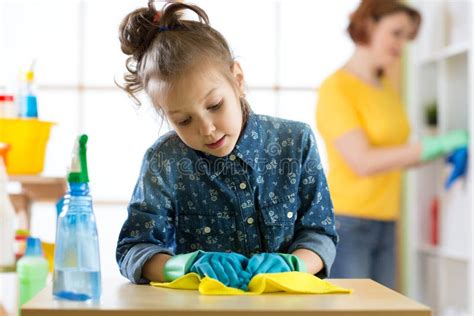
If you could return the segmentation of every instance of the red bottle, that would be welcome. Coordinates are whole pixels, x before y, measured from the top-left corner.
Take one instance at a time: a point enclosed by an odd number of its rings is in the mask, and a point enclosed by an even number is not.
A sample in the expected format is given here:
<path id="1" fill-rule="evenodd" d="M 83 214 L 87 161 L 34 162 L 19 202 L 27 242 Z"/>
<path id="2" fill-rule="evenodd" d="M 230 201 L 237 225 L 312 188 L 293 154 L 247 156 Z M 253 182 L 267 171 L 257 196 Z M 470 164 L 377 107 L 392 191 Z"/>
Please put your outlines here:
<path id="1" fill-rule="evenodd" d="M 438 245 L 439 239 L 439 201 L 437 197 L 434 197 L 431 204 L 430 211 L 430 223 L 429 227 L 430 231 L 430 240 L 431 244 L 435 246 Z"/>

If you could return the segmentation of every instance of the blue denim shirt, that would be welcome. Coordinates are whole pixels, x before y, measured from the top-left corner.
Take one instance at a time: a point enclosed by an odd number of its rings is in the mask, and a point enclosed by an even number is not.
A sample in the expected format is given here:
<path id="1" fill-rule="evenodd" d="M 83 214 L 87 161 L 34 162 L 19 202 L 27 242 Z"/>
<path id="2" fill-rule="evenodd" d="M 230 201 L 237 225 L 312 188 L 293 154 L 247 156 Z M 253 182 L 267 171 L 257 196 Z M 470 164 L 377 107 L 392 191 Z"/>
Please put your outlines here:
<path id="1" fill-rule="evenodd" d="M 263 252 L 274 252 L 289 253 L 301 248 L 308 249 L 318 254 L 324 263 L 324 269 L 317 276 L 327 277 L 335 257 L 337 240 L 333 208 L 313 133 L 307 124 L 251 113 L 244 129 L 233 151 L 226 157 L 217 157 L 192 149 L 184 144 L 174 131 L 159 138 L 146 153 L 138 180 L 128 207 L 128 217 L 122 228 L 117 245 L 116 258 L 122 274 L 136 284 L 149 282 L 142 275 L 142 266 L 156 253 L 165 253 L 172 255 L 192 252 L 199 249 L 206 251 L 234 251 L 249 257 L 253 254 Z"/>

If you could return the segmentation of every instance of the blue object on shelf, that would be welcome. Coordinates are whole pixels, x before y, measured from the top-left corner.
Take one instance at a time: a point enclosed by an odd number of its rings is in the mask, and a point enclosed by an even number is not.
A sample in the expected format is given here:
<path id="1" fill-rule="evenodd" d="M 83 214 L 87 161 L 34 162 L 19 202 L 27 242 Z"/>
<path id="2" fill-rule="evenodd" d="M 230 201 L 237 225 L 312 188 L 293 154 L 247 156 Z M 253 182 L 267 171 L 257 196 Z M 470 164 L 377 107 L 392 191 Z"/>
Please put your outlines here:
<path id="1" fill-rule="evenodd" d="M 35 63 L 33 60 L 30 70 L 25 73 L 24 81 L 23 86 L 21 91 L 20 104 L 20 116 L 26 118 L 38 118 L 38 107 L 36 93 L 35 80 L 35 74 L 33 70 Z"/>
<path id="2" fill-rule="evenodd" d="M 38 113 L 37 98 L 35 95 L 25 95 L 21 101 L 21 117 L 28 118 L 36 118 L 38 117 Z"/>

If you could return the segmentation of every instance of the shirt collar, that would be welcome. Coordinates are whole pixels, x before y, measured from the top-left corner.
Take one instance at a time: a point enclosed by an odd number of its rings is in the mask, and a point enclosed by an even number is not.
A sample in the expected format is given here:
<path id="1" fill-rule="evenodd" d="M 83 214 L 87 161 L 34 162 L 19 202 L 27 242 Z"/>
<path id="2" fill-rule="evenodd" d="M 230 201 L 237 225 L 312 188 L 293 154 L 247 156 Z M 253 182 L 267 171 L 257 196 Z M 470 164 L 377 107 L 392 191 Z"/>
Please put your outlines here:
<path id="1" fill-rule="evenodd" d="M 225 169 L 220 168 L 216 168 L 216 166 L 223 166 L 223 164 L 218 164 L 216 160 L 231 160 L 232 154 L 239 158 L 253 169 L 258 170 L 257 163 L 259 160 L 261 136 L 260 130 L 260 123 L 257 115 L 251 112 L 248 117 L 246 124 L 232 152 L 227 157 L 217 157 L 205 152 L 197 152 L 199 157 L 204 159 L 208 162 L 211 169 L 208 168 L 207 164 L 204 164 L 204 167 L 210 175 L 212 179 L 216 177 Z"/>
<path id="2" fill-rule="evenodd" d="M 257 115 L 252 112 L 250 112 L 244 129 L 239 138 L 236 145 L 231 154 L 233 153 L 247 164 L 253 169 L 257 169 L 257 163 L 259 159 L 259 155 L 261 152 L 260 148 L 262 139 L 261 138 L 262 134 L 260 130 L 261 126 Z"/>

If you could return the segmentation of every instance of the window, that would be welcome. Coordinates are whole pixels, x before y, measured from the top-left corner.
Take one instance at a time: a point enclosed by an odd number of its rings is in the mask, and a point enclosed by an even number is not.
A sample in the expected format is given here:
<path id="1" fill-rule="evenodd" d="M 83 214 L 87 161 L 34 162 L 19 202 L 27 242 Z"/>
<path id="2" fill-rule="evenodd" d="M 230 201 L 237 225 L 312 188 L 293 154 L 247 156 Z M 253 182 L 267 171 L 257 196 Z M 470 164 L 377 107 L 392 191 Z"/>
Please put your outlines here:
<path id="1" fill-rule="evenodd" d="M 144 96 L 144 106 L 137 110 L 126 94 L 115 86 L 114 79 L 122 79 L 125 57 L 120 50 L 118 38 L 118 25 L 123 17 L 138 6 L 146 6 L 147 0 L 67 0 L 0 0 L 0 89 L 16 93 L 19 70 L 28 68 L 32 60 L 37 60 L 35 69 L 38 86 L 39 115 L 41 119 L 56 122 L 50 138 L 44 174 L 60 176 L 66 173 L 74 140 L 79 133 L 88 133 L 90 137 L 88 156 L 91 185 L 100 227 L 102 218 L 107 225 L 98 229 L 109 233 L 101 235 L 101 251 L 107 252 L 103 266 L 116 265 L 113 261 L 116 238 L 125 215 L 125 205 L 131 195 L 145 151 L 167 127 L 160 128 L 160 120 Z M 233 1 L 197 0 L 193 2 L 204 8 L 210 17 L 211 25 L 221 32 L 229 42 L 237 59 L 242 65 L 246 78 L 248 99 L 255 112 L 304 121 L 314 127 L 314 112 L 317 96 L 317 88 L 321 81 L 342 64 L 352 52 L 352 45 L 345 31 L 349 15 L 359 1 L 263 0 L 256 1 L 246 0 Z M 106 215 L 113 211 L 121 211 L 119 217 Z M 54 232 L 48 229 L 48 239 L 54 239 Z M 323 143 L 319 142 L 321 151 L 324 157 Z M 119 221 L 111 226 L 110 220 Z M 45 227 L 49 228 L 54 218 Z"/>

